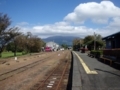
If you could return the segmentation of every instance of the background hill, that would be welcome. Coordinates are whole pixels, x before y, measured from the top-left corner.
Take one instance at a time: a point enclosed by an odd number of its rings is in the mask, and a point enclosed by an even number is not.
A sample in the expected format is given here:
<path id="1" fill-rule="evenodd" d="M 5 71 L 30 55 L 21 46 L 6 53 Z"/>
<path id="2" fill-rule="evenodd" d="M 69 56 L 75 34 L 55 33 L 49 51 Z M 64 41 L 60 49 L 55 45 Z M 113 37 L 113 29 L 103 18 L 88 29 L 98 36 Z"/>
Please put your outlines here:
<path id="1" fill-rule="evenodd" d="M 72 45 L 72 41 L 76 38 L 80 38 L 79 37 L 71 36 L 51 36 L 53 37 L 49 37 L 42 40 L 46 42 L 53 41 L 55 41 L 53 42 L 60 44 L 58 45 L 64 44 L 72 46 L 70 45 Z"/>

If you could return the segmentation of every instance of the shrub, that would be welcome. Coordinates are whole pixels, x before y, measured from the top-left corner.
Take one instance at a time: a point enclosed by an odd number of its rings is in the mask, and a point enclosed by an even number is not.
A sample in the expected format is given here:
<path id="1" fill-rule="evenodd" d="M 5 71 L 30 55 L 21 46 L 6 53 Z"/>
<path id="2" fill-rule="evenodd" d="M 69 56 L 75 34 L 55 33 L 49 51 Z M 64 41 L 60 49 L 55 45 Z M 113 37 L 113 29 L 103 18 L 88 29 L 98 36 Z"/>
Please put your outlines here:
<path id="1" fill-rule="evenodd" d="M 92 54 L 96 57 L 99 58 L 102 54 L 103 56 L 103 51 L 101 50 L 93 50 L 89 53 Z"/>
<path id="2" fill-rule="evenodd" d="M 22 54 L 23 55 L 27 54 L 27 52 L 25 51 L 23 51 Z"/>

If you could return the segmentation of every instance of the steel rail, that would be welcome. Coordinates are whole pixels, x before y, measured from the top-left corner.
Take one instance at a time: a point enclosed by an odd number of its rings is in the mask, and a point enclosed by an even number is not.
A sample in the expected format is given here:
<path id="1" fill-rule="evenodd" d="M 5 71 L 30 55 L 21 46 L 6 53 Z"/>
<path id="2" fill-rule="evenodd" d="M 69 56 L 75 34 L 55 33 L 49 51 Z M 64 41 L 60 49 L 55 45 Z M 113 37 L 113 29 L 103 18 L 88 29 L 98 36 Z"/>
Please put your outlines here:
<path id="1" fill-rule="evenodd" d="M 45 83 L 50 77 L 50 75 L 51 77 L 53 73 L 58 69 L 59 65 L 53 69 L 49 75 L 42 83 L 36 90 L 41 90 L 39 89 L 44 87 L 43 86 Z"/>
<path id="2" fill-rule="evenodd" d="M 55 90 L 59 90 L 58 89 L 60 86 L 63 78 L 66 70 L 69 64 L 68 60 L 66 64 L 66 65 L 63 71 L 62 75 L 58 84 Z"/>
<path id="3" fill-rule="evenodd" d="M 51 74 L 55 74 L 54 73 L 59 67 L 59 65 L 53 69 L 47 78 L 43 81 L 41 85 L 36 89 L 34 90 L 42 90 L 40 89 L 44 87 L 42 86 L 44 86 L 46 81 L 53 75 Z M 67 61 L 66 65 L 63 71 L 62 76 L 59 82 L 57 86 L 58 89 L 59 87 L 59 86 L 62 80 L 62 77 L 63 77 L 67 67 L 67 65 L 70 63 Z M 65 56 L 67 56 L 66 54 Z"/>
<path id="4" fill-rule="evenodd" d="M 53 69 L 51 73 L 49 75 L 42 83 L 36 90 L 40 90 L 40 88 L 42 88 L 45 83 L 54 72 L 59 66 L 59 64 L 57 67 Z"/>

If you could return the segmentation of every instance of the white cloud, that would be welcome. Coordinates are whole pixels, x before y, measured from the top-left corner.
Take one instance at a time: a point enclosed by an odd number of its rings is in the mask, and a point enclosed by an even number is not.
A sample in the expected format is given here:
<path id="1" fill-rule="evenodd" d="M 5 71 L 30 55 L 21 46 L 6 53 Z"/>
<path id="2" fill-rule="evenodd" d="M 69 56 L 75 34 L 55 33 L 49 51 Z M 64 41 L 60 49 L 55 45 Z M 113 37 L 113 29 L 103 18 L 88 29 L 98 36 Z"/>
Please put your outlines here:
<path id="1" fill-rule="evenodd" d="M 20 22 L 22 23 L 17 23 L 18 26 L 25 26 L 30 24 L 26 22 Z"/>
<path id="2" fill-rule="evenodd" d="M 117 17 L 120 16 L 120 13 L 117 12 L 120 12 L 120 8 L 115 6 L 111 1 L 101 1 L 100 3 L 92 2 L 84 3 L 80 4 L 76 7 L 72 13 L 70 13 L 66 16 L 65 16 L 64 20 L 69 21 L 76 23 L 83 23 L 86 21 L 84 20 L 91 19 L 93 22 L 103 24 L 108 23 L 108 19 L 113 17 Z"/>
<path id="3" fill-rule="evenodd" d="M 112 19 L 114 20 L 111 22 L 109 26 L 111 27 L 115 27 L 118 28 L 119 27 L 120 29 L 120 17 L 116 17 Z"/>
<path id="4" fill-rule="evenodd" d="M 59 35 L 64 36 L 74 36 L 85 37 L 87 35 L 93 35 L 94 32 L 98 33 L 96 34 L 101 34 L 102 36 L 106 36 L 116 32 L 120 31 L 120 8 L 115 6 L 111 1 L 103 1 L 99 3 L 94 2 L 84 3 L 83 3 L 77 6 L 72 13 L 70 13 L 66 16 L 65 16 L 64 20 L 60 22 L 56 22 L 53 24 L 38 25 L 34 25 L 30 26 L 30 24 L 26 22 L 19 23 L 18 25 L 24 33 L 28 32 L 32 32 L 34 35 L 38 35 L 39 37 L 44 38 L 46 37 Z M 107 26 L 95 28 L 90 28 L 84 25 L 84 22 L 89 19 L 93 21 L 95 23 L 105 24 Z M 81 23 L 83 24 L 78 26 L 76 25 L 71 25 L 70 21 L 71 22 L 77 23 Z M 107 23 L 109 24 L 106 24 Z"/>
<path id="5" fill-rule="evenodd" d="M 56 25 L 56 23 L 54 24 L 47 25 L 39 26 L 41 25 L 37 26 L 34 26 L 31 28 L 22 27 L 24 28 L 21 27 L 21 29 L 24 33 L 28 32 L 32 32 L 34 36 L 35 35 L 36 35 L 42 38 L 45 38 L 46 37 L 59 35 L 64 36 L 77 36 L 83 38 L 87 35 L 93 35 L 94 31 L 95 32 L 98 34 L 102 34 L 100 35 L 105 36 L 113 33 L 114 32 L 120 31 L 118 29 L 113 31 L 113 28 L 107 28 L 109 27 L 101 28 L 96 28 L 96 29 L 85 27 L 87 26 L 77 26 L 67 25 L 63 25 L 59 24 L 61 25 Z M 57 23 L 59 23 L 58 21 Z"/>
<path id="6" fill-rule="evenodd" d="M 55 25 L 62 26 L 69 25 L 69 23 L 64 21 L 60 22 L 56 22 Z"/>

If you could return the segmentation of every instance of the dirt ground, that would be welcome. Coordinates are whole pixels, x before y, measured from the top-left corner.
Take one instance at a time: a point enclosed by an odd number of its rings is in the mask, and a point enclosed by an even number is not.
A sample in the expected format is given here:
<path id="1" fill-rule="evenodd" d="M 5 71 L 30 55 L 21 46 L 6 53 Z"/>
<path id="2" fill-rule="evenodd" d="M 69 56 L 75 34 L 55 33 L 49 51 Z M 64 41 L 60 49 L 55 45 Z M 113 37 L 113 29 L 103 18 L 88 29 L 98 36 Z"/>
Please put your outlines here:
<path id="1" fill-rule="evenodd" d="M 31 90 L 31 89 L 37 82 L 42 81 L 44 76 L 49 72 L 56 66 L 57 66 L 60 60 L 65 56 L 68 51 L 59 51 L 55 52 L 51 52 L 43 53 L 44 54 L 39 53 L 34 55 L 29 55 L 21 57 L 18 57 L 17 60 L 14 60 L 14 58 L 11 58 L 4 61 L 8 61 L 6 63 L 2 64 L 0 64 L 0 74 L 2 74 L 9 71 L 13 70 L 22 66 L 24 66 L 34 62 L 50 56 L 53 55 L 55 55 L 51 57 L 53 58 L 49 58 L 45 60 L 45 62 L 40 63 L 34 67 L 27 70 L 18 74 L 13 75 L 13 76 L 6 79 L 2 81 L 0 81 L 0 90 Z"/>
<path id="2" fill-rule="evenodd" d="M 49 52 L 44 53 L 46 52 L 42 53 L 39 53 L 31 55 L 21 56 L 22 57 L 17 57 L 17 60 L 15 60 L 15 57 L 13 58 L 4 59 L 4 61 L 7 61 L 5 62 L 6 63 L 0 64 L 0 74 L 7 72 L 14 69 L 19 68 L 19 67 L 24 66 L 31 63 L 42 59 L 46 57 L 49 57 L 51 55 L 55 53 L 56 52 L 51 52 L 53 53 Z M 2 60 L 1 61 L 2 63 Z"/>

